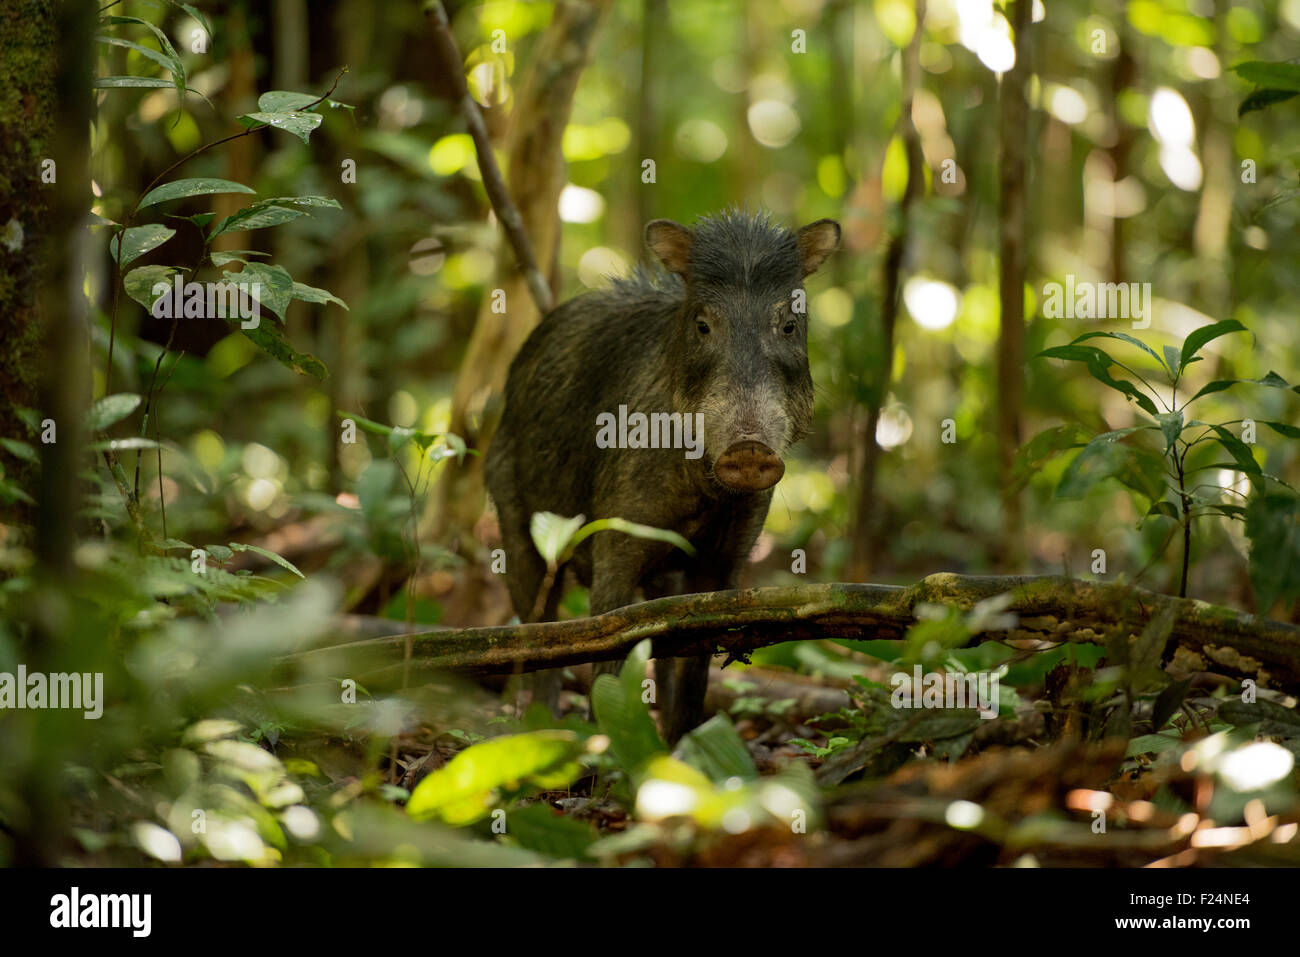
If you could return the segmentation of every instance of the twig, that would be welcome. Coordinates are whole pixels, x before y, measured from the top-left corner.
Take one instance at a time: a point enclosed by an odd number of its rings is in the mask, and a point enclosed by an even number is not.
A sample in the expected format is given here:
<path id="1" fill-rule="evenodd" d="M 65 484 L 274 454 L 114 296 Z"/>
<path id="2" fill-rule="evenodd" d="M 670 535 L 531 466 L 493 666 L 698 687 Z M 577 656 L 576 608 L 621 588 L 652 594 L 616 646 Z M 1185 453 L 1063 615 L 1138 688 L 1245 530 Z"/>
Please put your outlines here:
<path id="1" fill-rule="evenodd" d="M 521 216 L 509 192 L 499 167 L 478 105 L 470 93 L 463 73 L 462 58 L 452 33 L 448 17 L 441 0 L 425 0 L 424 11 L 431 25 L 445 75 L 453 90 L 475 146 L 479 168 L 487 195 L 513 249 L 540 314 L 545 317 L 554 307 L 554 298 L 537 262 Z"/>

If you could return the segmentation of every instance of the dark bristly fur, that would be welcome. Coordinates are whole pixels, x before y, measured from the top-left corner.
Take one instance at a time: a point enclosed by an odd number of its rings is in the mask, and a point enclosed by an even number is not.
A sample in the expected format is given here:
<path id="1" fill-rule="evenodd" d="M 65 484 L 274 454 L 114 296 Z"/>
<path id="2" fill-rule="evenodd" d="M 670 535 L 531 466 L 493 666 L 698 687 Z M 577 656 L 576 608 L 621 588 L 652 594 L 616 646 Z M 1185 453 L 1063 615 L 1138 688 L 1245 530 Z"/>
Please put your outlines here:
<path id="1" fill-rule="evenodd" d="M 807 315 L 791 310 L 795 290 L 838 244 L 839 226 L 822 220 L 797 233 L 733 209 L 701 220 L 692 230 L 661 220 L 647 226 L 648 242 L 672 272 L 636 268 L 629 277 L 560 305 L 534 330 L 510 366 L 503 417 L 486 459 L 487 484 L 499 512 L 512 603 L 523 621 L 530 617 L 547 570 L 528 533 L 532 513 L 543 511 L 594 518 L 615 517 L 680 532 L 699 550 L 694 560 L 670 545 L 611 531 L 599 532 L 578 547 L 570 565 L 590 591 L 591 612 L 598 615 L 646 596 L 734 588 L 767 513 L 773 490 L 739 491 L 722 483 L 713 470 L 720 456 L 738 442 L 758 442 L 777 457 L 808 432 L 814 399 L 806 352 Z M 599 413 L 616 413 L 621 404 L 635 412 L 704 413 L 704 456 L 692 461 L 679 449 L 601 449 L 595 441 Z M 656 661 L 659 706 L 671 741 L 701 720 L 708 659 Z M 553 618 L 563 580 L 558 576 L 543 617 Z"/>

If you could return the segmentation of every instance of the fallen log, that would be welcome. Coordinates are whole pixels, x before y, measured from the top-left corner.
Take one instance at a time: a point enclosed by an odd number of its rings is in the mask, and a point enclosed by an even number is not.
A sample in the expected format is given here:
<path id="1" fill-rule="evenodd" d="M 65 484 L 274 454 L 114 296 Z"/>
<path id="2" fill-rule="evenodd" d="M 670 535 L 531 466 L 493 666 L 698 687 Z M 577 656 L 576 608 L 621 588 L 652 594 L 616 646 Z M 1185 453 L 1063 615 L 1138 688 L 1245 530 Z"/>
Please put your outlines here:
<path id="1" fill-rule="evenodd" d="M 655 658 L 724 653 L 735 659 L 763 646 L 794 640 L 900 638 L 915 621 L 919 604 L 943 604 L 968 609 L 983 600 L 1008 592 L 1017 627 L 975 634 L 970 642 L 1035 639 L 1056 642 L 1102 642 L 1118 628 L 1136 636 L 1160 612 L 1169 607 L 1174 620 L 1169 640 L 1174 671 L 1215 671 L 1290 691 L 1300 689 L 1300 627 L 1196 600 L 1164 595 L 1122 583 L 1093 582 L 1056 576 L 965 576 L 939 572 L 912 586 L 836 583 L 770 587 L 665 597 L 621 608 L 598 616 L 564 621 L 431 631 L 405 636 L 379 637 L 296 653 L 274 662 L 275 680 L 290 683 L 321 676 L 347 676 L 372 689 L 401 686 L 407 667 L 411 684 L 441 673 L 508 674 L 621 658 L 643 639 L 652 639 Z M 404 663 L 408 640 L 412 651 L 409 665 Z"/>

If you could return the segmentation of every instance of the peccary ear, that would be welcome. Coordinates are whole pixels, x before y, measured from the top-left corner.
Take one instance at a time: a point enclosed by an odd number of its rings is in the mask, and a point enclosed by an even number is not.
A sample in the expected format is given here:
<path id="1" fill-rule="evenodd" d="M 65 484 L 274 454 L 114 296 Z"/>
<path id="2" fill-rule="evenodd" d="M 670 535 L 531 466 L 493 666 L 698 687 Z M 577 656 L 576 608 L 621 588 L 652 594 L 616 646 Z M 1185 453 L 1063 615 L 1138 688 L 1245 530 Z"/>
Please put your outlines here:
<path id="1" fill-rule="evenodd" d="M 802 264 L 803 277 L 814 273 L 838 247 L 841 235 L 841 229 L 838 223 L 829 219 L 822 219 L 809 224 L 797 231 L 797 242 Z"/>
<path id="2" fill-rule="evenodd" d="M 656 219 L 647 224 L 645 230 L 645 240 L 648 247 L 668 270 L 685 276 L 693 235 L 689 229 L 676 222 L 665 219 Z"/>

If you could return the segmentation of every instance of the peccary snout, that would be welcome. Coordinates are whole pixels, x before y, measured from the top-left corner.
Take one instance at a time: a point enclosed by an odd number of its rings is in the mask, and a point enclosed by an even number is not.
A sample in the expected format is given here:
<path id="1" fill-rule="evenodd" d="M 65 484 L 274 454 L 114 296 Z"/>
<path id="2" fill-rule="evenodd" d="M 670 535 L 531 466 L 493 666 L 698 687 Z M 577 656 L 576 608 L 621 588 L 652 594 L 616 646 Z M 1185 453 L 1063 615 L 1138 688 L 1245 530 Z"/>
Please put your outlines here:
<path id="1" fill-rule="evenodd" d="M 759 442 L 750 440 L 735 443 L 728 447 L 714 464 L 714 474 L 725 487 L 732 490 L 746 492 L 756 492 L 772 488 L 783 476 L 786 467 L 780 456 L 769 447 Z"/>

